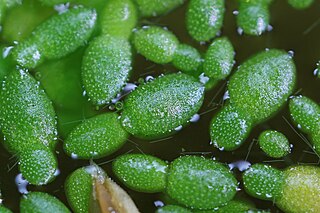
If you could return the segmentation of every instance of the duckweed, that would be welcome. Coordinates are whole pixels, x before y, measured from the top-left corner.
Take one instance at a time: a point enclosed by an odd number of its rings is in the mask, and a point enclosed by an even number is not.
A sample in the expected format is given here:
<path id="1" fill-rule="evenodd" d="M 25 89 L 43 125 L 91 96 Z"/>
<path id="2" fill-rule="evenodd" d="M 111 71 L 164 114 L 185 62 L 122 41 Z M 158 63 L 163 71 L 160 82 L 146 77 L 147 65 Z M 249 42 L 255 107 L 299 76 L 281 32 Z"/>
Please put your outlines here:
<path id="1" fill-rule="evenodd" d="M 56 126 L 55 113 L 51 102 L 37 81 L 27 72 L 23 70 L 12 70 L 6 78 L 3 84 L 0 99 L 0 105 L 2 106 L 2 110 L 0 110 L 0 128 L 5 138 L 4 142 L 8 150 L 13 153 L 19 153 L 32 144 L 38 144 L 40 143 L 53 149 L 56 143 L 55 139 L 57 134 Z"/>
<path id="2" fill-rule="evenodd" d="M 43 4 L 49 6 L 53 6 L 58 4 L 70 2 L 75 1 L 73 0 L 37 0 L 39 1 Z"/>
<path id="3" fill-rule="evenodd" d="M 296 124 L 302 130 L 307 133 L 310 133 L 318 129 L 319 129 L 320 121 L 320 106 L 315 102 L 309 98 L 304 96 L 298 96 L 291 98 L 289 102 L 289 107 L 292 119 Z"/>
<path id="4" fill-rule="evenodd" d="M 167 13 L 184 3 L 184 0 L 134 0 L 137 5 L 138 8 L 142 17 L 149 17 L 162 15 Z"/>
<path id="5" fill-rule="evenodd" d="M 92 165 L 86 167 L 80 168 L 73 172 L 67 179 L 65 185 L 65 189 L 68 201 L 72 209 L 76 213 L 99 212 L 103 209 L 103 210 L 108 209 L 109 211 L 122 212 L 128 212 L 137 213 L 139 212 L 136 206 L 127 193 L 108 177 L 102 169 L 96 165 Z"/>
<path id="6" fill-rule="evenodd" d="M 249 35 L 254 35 L 258 36 L 260 35 L 268 29 L 270 16 L 269 7 L 269 6 L 272 1 L 250 0 L 239 0 L 239 9 L 237 17 L 237 24 L 240 29 L 241 30 L 245 33 Z"/>
<path id="7" fill-rule="evenodd" d="M 204 86 L 194 78 L 188 75 L 180 73 L 175 74 L 171 74 L 159 77 L 152 81 L 142 85 L 129 94 L 124 103 L 123 111 L 121 117 L 121 121 L 124 129 L 134 136 L 142 138 L 157 138 L 174 133 L 176 128 L 187 124 L 192 116 L 197 113 L 202 104 L 204 96 Z"/>
<path id="8" fill-rule="evenodd" d="M 285 52 L 280 50 L 272 49 L 261 52 L 247 60 L 242 64 L 231 78 L 228 85 L 228 89 L 230 97 L 230 105 L 228 110 L 223 110 L 214 117 L 211 123 L 211 140 L 215 146 L 221 149 L 233 150 L 240 146 L 247 136 L 252 126 L 265 120 L 271 117 L 280 109 L 294 89 L 296 74 L 295 66 L 291 57 Z M 226 128 L 228 131 L 223 130 Z"/>
<path id="9" fill-rule="evenodd" d="M 225 8 L 224 4 L 224 0 L 210 0 L 212 1 L 204 0 L 190 0 L 188 6 L 186 14 L 186 27 L 191 37 L 197 41 L 207 41 L 215 37 L 220 30 L 222 26 L 224 17 Z"/>
<path id="10" fill-rule="evenodd" d="M 68 136 L 64 142 L 64 149 L 69 156 L 77 156 L 77 158 L 83 159 L 100 158 L 110 154 L 116 151 L 125 143 L 128 136 L 127 132 L 123 129 L 116 113 L 107 113 L 98 115 L 84 121 L 74 129 L 72 131 Z"/>
<path id="11" fill-rule="evenodd" d="M 101 22 L 101 29 L 103 34 L 107 34 L 112 36 L 121 37 L 127 39 L 129 38 L 131 34 L 134 27 L 136 26 L 138 17 L 135 5 L 131 0 L 108 0 L 102 13 Z"/>
<path id="12" fill-rule="evenodd" d="M 288 0 L 289 6 L 290 4 L 293 8 L 298 9 L 305 9 L 311 6 L 314 1 L 315 0 Z"/>
<path id="13" fill-rule="evenodd" d="M 198 50 L 193 47 L 189 45 L 184 44 L 180 44 L 176 49 L 173 56 L 172 64 L 179 70 L 187 74 L 197 77 L 201 74 L 201 67 L 200 69 L 203 60 Z"/>
<path id="14" fill-rule="evenodd" d="M 260 164 L 256 164 L 246 170 L 243 176 L 243 181 L 244 187 L 247 193 L 254 197 L 265 200 L 272 200 L 270 201 L 276 200 L 282 196 L 282 191 L 285 179 L 283 172 L 271 167 L 271 166 Z"/>
<path id="15" fill-rule="evenodd" d="M 69 209 L 59 200 L 56 198 L 46 193 L 40 192 L 31 192 L 26 195 L 23 195 L 23 196 L 20 203 L 20 209 L 21 213 L 41 213 L 46 212 L 65 213 L 70 213 Z"/>
<path id="16" fill-rule="evenodd" d="M 167 205 L 163 207 L 162 207 L 158 209 L 157 209 L 156 213 L 191 213 L 193 212 L 185 208 L 175 205 Z"/>
<path id="17" fill-rule="evenodd" d="M 203 67 L 204 74 L 210 78 L 211 79 L 220 80 L 226 78 L 231 72 L 234 62 L 235 64 L 234 58 L 235 52 L 231 43 L 228 38 L 224 37 L 216 39 L 211 43 L 211 44 L 208 49 L 205 56 Z"/>
<path id="18" fill-rule="evenodd" d="M 202 210 L 211 209 L 224 205 L 233 198 L 236 193 L 236 189 L 238 184 L 237 181 L 231 172 L 222 164 L 211 160 L 196 156 L 184 156 L 179 158 L 178 158 L 171 163 L 169 167 L 168 180 L 167 178 L 168 184 L 166 190 L 169 196 L 181 204 L 188 207 L 198 209 L 204 209 Z"/>
<path id="19" fill-rule="evenodd" d="M 279 110 L 281 106 L 285 103 L 289 96 L 293 91 L 296 79 L 296 69 L 292 57 L 287 53 L 283 51 L 275 49 L 271 49 L 259 53 L 249 59 L 242 64 L 231 78 L 228 86 L 230 98 L 230 101 L 240 110 L 247 113 L 248 118 L 252 119 L 256 124 L 267 119 Z"/>
<path id="20" fill-rule="evenodd" d="M 260 199 L 272 200 L 279 208 L 285 212 L 291 212 L 295 213 L 302 212 L 318 212 L 320 209 L 320 197 L 318 196 L 320 192 L 320 168 L 315 166 L 302 166 L 300 165 L 289 167 L 282 171 L 275 169 L 270 166 L 259 164 L 255 164 L 243 174 L 243 179 L 245 190 L 251 195 Z"/>
<path id="21" fill-rule="evenodd" d="M 71 208 L 74 212 L 80 213 L 84 213 L 88 212 L 90 203 L 90 195 L 92 195 L 92 189 L 93 191 L 92 182 L 92 178 L 90 174 L 86 169 L 86 167 L 84 167 L 76 170 L 68 177 L 65 183 L 65 191 L 68 202 Z"/>
<path id="22" fill-rule="evenodd" d="M 248 120 L 245 114 L 235 108 L 232 104 L 228 104 L 212 119 L 210 129 L 211 142 L 214 146 L 223 150 L 230 151 L 235 149 L 239 147 L 248 136 L 253 126 L 252 121 Z"/>
<path id="23" fill-rule="evenodd" d="M 288 140 L 286 136 L 279 132 L 272 130 L 266 130 L 260 134 L 258 140 L 260 148 L 269 156 L 275 158 L 280 158 L 285 156 L 290 153 L 290 145 Z"/>
<path id="24" fill-rule="evenodd" d="M 291 117 L 295 124 L 304 132 L 310 135 L 311 140 L 315 149 L 319 154 L 320 152 L 320 117 L 320 106 L 312 100 L 311 99 L 304 96 L 298 96 L 291 98 L 289 102 L 289 108 L 291 115 Z"/>
<path id="25" fill-rule="evenodd" d="M 33 145 L 29 147 L 26 147 L 20 155 L 19 168 L 21 172 L 23 177 L 30 183 L 36 185 L 44 185 L 50 182 L 55 178 L 57 170 L 57 160 L 53 152 L 47 147 L 41 144 Z"/>
<path id="26" fill-rule="evenodd" d="M 25 40 L 19 43 L 14 49 L 12 53 L 13 57 L 17 62 L 20 65 L 27 68 L 34 68 L 47 59 L 58 59 L 72 52 L 85 43 L 93 31 L 97 16 L 96 12 L 94 10 L 83 8 L 74 8 L 64 13 L 52 16 L 51 18 L 41 24 L 33 31 L 32 35 Z"/>
<path id="27" fill-rule="evenodd" d="M 285 212 L 290 212 L 294 213 L 303 212 L 313 212 L 315 213 L 320 211 L 320 168 L 315 166 L 295 166 L 287 168 L 284 172 L 285 181 L 284 183 L 282 192 L 283 194 L 281 198 L 277 200 L 277 206 Z"/>
<path id="28" fill-rule="evenodd" d="M 0 213 L 12 213 L 12 211 L 11 210 L 7 208 L 2 205 L 0 205 Z"/>
<path id="29" fill-rule="evenodd" d="M 250 205 L 244 202 L 236 201 L 233 200 L 229 202 L 228 203 L 227 205 L 222 207 L 217 210 L 218 213 L 229 213 L 244 212 L 252 209 L 253 207 Z"/>
<path id="30" fill-rule="evenodd" d="M 166 186 L 167 170 L 167 163 L 158 158 L 149 155 L 137 154 L 129 154 L 118 157 L 113 163 L 113 171 L 120 181 L 124 183 L 128 187 L 134 190 L 138 191 L 151 193 L 164 191 Z"/>
<path id="31" fill-rule="evenodd" d="M 214 212 L 221 213 L 240 213 L 238 212 L 245 213 L 265 213 L 269 211 L 257 210 L 255 208 L 252 204 L 245 201 L 235 200 L 231 200 L 226 206 L 220 207 Z M 208 210 L 207 213 L 210 213 L 209 212 Z M 201 212 L 204 213 L 206 213 L 206 212 Z M 202 213 L 200 212 L 198 212 L 198 213 Z M 212 210 L 211 212 L 213 212 Z"/>
<path id="32" fill-rule="evenodd" d="M 146 26 L 134 32 L 133 37 L 133 42 L 134 46 L 138 52 L 149 60 L 159 64 L 163 64 L 171 62 L 173 60 L 174 54 L 179 44 L 178 40 L 174 34 L 166 29 L 160 27 L 154 26 Z"/>
<path id="33" fill-rule="evenodd" d="M 57 167 L 57 161 L 53 153 L 56 142 L 56 137 L 57 131 L 56 126 L 55 113 L 51 102 L 36 80 L 27 72 L 22 70 L 12 70 L 6 77 L 2 89 L 0 97 L 0 105 L 3 106 L 0 112 L 0 128 L 5 138 L 4 144 L 8 150 L 19 157 L 19 168 L 22 174 L 31 184 L 40 185 L 46 184 L 53 180 Z"/>
<path id="34" fill-rule="evenodd" d="M 27 72 L 22 70 L 12 70 L 3 83 L 0 99 L 1 106 L 0 115 L 1 123 L 0 121 L 1 130 L 5 137 L 5 141 L 4 142 L 7 148 L 12 152 L 20 152 L 33 143 L 41 143 L 53 149 L 56 143 L 55 139 L 57 133 L 56 126 L 55 113 L 51 102 L 36 80 Z"/>
<path id="35" fill-rule="evenodd" d="M 85 90 L 92 103 L 96 105 L 101 105 L 109 103 L 121 90 L 124 87 L 132 68 L 131 63 L 132 58 L 131 47 L 128 41 L 124 39 L 106 35 L 97 38 L 90 43 L 83 58 L 82 65 L 82 77 Z"/>

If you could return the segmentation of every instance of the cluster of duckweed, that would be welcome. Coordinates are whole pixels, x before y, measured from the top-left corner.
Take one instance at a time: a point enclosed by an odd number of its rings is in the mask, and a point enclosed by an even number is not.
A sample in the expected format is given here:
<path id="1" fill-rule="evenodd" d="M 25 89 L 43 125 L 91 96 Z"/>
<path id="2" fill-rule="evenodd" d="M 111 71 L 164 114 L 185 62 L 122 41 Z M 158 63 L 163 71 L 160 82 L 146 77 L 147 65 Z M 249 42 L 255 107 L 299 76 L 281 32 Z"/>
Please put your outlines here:
<path id="1" fill-rule="evenodd" d="M 227 88 L 220 111 L 213 115 L 210 125 L 200 132 L 210 137 L 210 149 L 219 152 L 236 151 L 248 138 L 255 129 L 270 119 L 285 107 L 289 108 L 291 121 L 298 129 L 292 127 L 307 144 L 316 156 L 320 156 L 320 106 L 314 99 L 296 94 L 298 76 L 292 52 L 274 48 L 257 51 L 241 63 L 232 74 L 236 59 L 237 46 L 226 35 L 220 36 L 226 17 L 226 2 L 221 0 L 109 0 L 105 2 L 100 0 L 24 0 L 0 0 L 0 23 L 4 23 L 3 34 L 5 40 L 12 42 L 12 46 L 1 45 L 0 70 L 1 89 L 0 94 L 0 127 L 3 147 L 14 156 L 23 179 L 15 178 L 21 195 L 20 212 L 70 212 L 69 207 L 75 213 L 100 212 L 136 213 L 145 211 L 142 206 L 136 204 L 135 191 L 147 194 L 159 193 L 166 198 L 163 202 L 159 200 L 154 203 L 158 208 L 156 213 L 193 212 L 270 212 L 270 209 L 260 210 L 248 200 L 242 198 L 243 194 L 268 202 L 269 206 L 273 203 L 284 212 L 320 212 L 320 166 L 294 165 L 288 158 L 292 148 L 290 138 L 266 125 L 256 141 L 266 156 L 287 162 L 285 169 L 279 169 L 261 161 L 252 165 L 247 160 L 254 143 L 249 146 L 245 161 L 238 161 L 228 165 L 219 159 L 206 157 L 204 152 L 187 152 L 183 149 L 179 156 L 158 158 L 159 150 L 151 149 L 146 154 L 133 139 L 140 139 L 155 144 L 174 138 L 176 133 L 183 129 L 188 130 L 188 126 L 210 111 L 198 114 L 204 104 L 207 92 L 228 78 Z M 259 36 L 272 29 L 270 11 L 272 0 L 238 0 L 238 11 L 234 12 L 238 33 L 248 36 Z M 161 26 L 154 17 L 165 15 L 183 4 L 186 4 L 185 29 L 194 42 L 185 42 L 185 38 L 178 37 L 175 29 Z M 33 188 L 31 193 L 21 184 L 22 180 L 31 185 L 45 186 L 59 177 L 61 164 L 70 164 L 72 169 L 64 183 L 63 193 L 69 205 L 56 198 L 55 193 L 35 192 L 41 188 Z M 134 83 L 128 83 L 137 70 L 134 57 L 164 69 L 163 73 L 156 77 L 149 76 Z M 27 28 L 12 29 L 15 21 L 6 22 L 7 17 L 13 16 L 15 8 L 22 8 L 18 20 L 26 18 Z M 299 10 L 309 8 L 314 1 L 310 0 L 299 1 L 287 0 L 292 7 Z M 128 141 L 143 153 L 118 155 Z M 45 7 L 44 14 L 38 13 L 28 18 L 27 7 L 38 11 Z M 112 169 L 104 171 L 100 166 L 111 163 Z M 0 203 L 0 212 L 12 212 Z M 208 45 L 196 49 L 194 41 Z M 113 159 L 104 162 L 98 160 L 109 156 Z M 175 73 L 167 72 L 166 68 L 179 70 Z M 167 142 L 166 151 L 170 151 L 172 145 Z M 74 113 L 78 107 L 83 114 Z M 232 171 L 236 166 L 241 173 Z M 56 147 L 59 139 L 64 143 Z M 62 160 L 63 152 L 69 156 Z M 192 143 L 199 143 L 196 137 Z M 204 156 L 189 155 L 199 153 Z M 109 173 L 118 184 L 110 178 Z"/>

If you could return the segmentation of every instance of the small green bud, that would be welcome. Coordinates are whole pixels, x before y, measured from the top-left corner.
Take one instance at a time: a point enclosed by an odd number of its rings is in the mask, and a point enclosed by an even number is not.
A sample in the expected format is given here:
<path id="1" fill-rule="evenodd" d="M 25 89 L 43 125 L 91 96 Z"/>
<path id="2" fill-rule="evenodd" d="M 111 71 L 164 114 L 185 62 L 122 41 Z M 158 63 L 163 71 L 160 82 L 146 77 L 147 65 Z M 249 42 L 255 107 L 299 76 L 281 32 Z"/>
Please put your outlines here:
<path id="1" fill-rule="evenodd" d="M 222 150 L 231 151 L 239 147 L 248 136 L 253 126 L 252 121 L 248 120 L 245 114 L 235 108 L 232 104 L 228 104 L 227 106 L 223 107 L 219 113 L 215 115 L 211 122 L 210 129 L 211 143 L 216 147 Z"/>
<path id="2" fill-rule="evenodd" d="M 204 74 L 211 79 L 217 80 L 221 80 L 226 78 L 231 72 L 232 68 L 234 64 L 234 57 L 235 53 L 232 45 L 228 38 L 224 37 L 216 39 L 215 39 L 209 47 L 206 53 L 203 66 Z"/>
<path id="3" fill-rule="evenodd" d="M 285 156 L 291 152 L 290 145 L 288 140 L 286 136 L 279 132 L 271 130 L 266 130 L 260 134 L 258 140 L 260 148 L 269 156 L 275 158 L 280 158 Z"/>

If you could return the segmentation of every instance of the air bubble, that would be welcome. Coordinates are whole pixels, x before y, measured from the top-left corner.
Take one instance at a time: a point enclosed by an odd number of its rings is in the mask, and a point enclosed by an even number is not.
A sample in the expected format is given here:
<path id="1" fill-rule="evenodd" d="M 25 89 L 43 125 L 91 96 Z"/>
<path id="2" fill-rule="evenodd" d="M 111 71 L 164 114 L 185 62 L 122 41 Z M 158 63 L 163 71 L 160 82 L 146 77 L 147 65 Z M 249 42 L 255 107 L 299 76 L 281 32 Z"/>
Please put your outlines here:
<path id="1" fill-rule="evenodd" d="M 64 12 L 68 11 L 70 4 L 71 3 L 68 3 L 64 4 L 59 4 L 54 6 L 54 8 L 59 14 L 66 13 Z"/>
<path id="2" fill-rule="evenodd" d="M 223 150 L 226 148 L 222 147 L 217 148 L 221 151 L 225 151 Z"/>
<path id="3" fill-rule="evenodd" d="M 6 58 L 9 54 L 13 48 L 13 46 L 8 46 L 10 47 L 7 47 L 3 49 L 3 53 L 2 54 L 3 58 Z"/>
<path id="4" fill-rule="evenodd" d="M 175 131 L 179 131 L 182 130 L 183 126 L 182 128 L 182 125 L 181 125 L 177 127 L 176 126 Z"/>
<path id="5" fill-rule="evenodd" d="M 115 109 L 118 110 L 122 110 L 123 108 L 123 103 L 120 101 L 119 101 L 115 103 Z"/>
<path id="6" fill-rule="evenodd" d="M 74 153 L 71 153 L 71 158 L 74 159 L 78 159 L 78 155 Z"/>
<path id="7" fill-rule="evenodd" d="M 223 97 L 223 101 L 226 101 L 224 100 L 230 99 L 229 93 L 228 89 L 224 94 Z"/>
<path id="8" fill-rule="evenodd" d="M 60 176 L 60 172 L 61 173 L 59 169 L 56 169 L 54 175 L 56 178 L 59 174 Z"/>
<path id="9" fill-rule="evenodd" d="M 112 104 L 108 106 L 108 109 L 112 111 L 115 110 L 115 104 Z"/>
<path id="10" fill-rule="evenodd" d="M 240 35 L 243 35 L 244 31 L 242 28 L 238 27 L 237 29 L 237 33 Z"/>
<path id="11" fill-rule="evenodd" d="M 137 85 L 132 83 L 127 83 L 124 88 L 123 91 L 125 93 L 131 92 L 132 91 L 136 89 Z"/>
<path id="12" fill-rule="evenodd" d="M 155 207 L 160 208 L 158 207 L 163 207 L 164 205 L 164 204 L 161 200 L 157 200 L 153 202 Z"/>
<path id="13" fill-rule="evenodd" d="M 205 75 L 203 72 L 199 77 L 199 81 L 203 84 L 205 84 L 210 80 L 209 77 L 205 76 Z"/>
<path id="14" fill-rule="evenodd" d="M 268 33 L 269 32 L 273 30 L 273 26 L 272 25 L 268 25 L 267 28 Z"/>
<path id="15" fill-rule="evenodd" d="M 29 184 L 27 180 L 24 179 L 21 173 L 19 173 L 15 178 L 15 183 L 17 187 L 19 192 L 22 194 L 28 194 L 28 192 L 27 188 L 28 184 Z"/>
<path id="16" fill-rule="evenodd" d="M 114 97 L 111 101 L 112 104 L 116 104 L 122 97 L 120 93 L 118 93 L 115 98 Z"/>
<path id="17" fill-rule="evenodd" d="M 146 82 L 149 82 L 155 79 L 154 78 L 153 76 L 147 76 L 145 79 Z"/>
<path id="18" fill-rule="evenodd" d="M 190 122 L 194 123 L 199 121 L 200 117 L 200 115 L 199 114 L 195 114 L 195 116 L 194 114 L 190 120 Z"/>
<path id="19" fill-rule="evenodd" d="M 294 51 L 293 50 L 289 50 L 288 53 L 288 54 L 291 58 L 294 57 Z"/>
<path id="20" fill-rule="evenodd" d="M 251 165 L 251 163 L 247 161 L 242 160 L 238 160 L 240 161 L 233 162 L 229 164 L 228 165 L 231 171 L 232 170 L 235 168 L 236 168 L 240 171 L 242 172 L 243 171 L 247 170 Z"/>
<path id="21" fill-rule="evenodd" d="M 38 80 L 40 80 L 42 76 L 41 72 L 36 72 L 35 74 L 35 78 Z"/>

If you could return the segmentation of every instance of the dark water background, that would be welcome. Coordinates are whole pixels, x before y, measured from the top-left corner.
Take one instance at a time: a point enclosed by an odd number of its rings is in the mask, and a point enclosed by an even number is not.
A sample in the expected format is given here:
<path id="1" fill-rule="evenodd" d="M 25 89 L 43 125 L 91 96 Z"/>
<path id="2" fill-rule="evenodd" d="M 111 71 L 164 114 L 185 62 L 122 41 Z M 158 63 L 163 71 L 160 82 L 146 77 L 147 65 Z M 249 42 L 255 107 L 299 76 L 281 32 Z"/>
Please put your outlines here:
<path id="1" fill-rule="evenodd" d="M 114 179 L 111 169 L 111 161 L 117 156 L 127 152 L 152 154 L 165 160 L 170 161 L 184 154 L 203 154 L 209 158 L 215 158 L 222 162 L 229 163 L 245 159 L 251 163 L 264 162 L 281 169 L 294 164 L 318 164 L 319 160 L 306 143 L 290 126 L 286 120 L 290 121 L 287 105 L 270 120 L 255 127 L 246 142 L 237 150 L 233 152 L 222 152 L 209 145 L 209 125 L 213 115 L 217 113 L 222 104 L 223 95 L 226 90 L 226 81 L 219 84 L 216 88 L 207 92 L 203 106 L 200 111 L 201 118 L 197 123 L 193 123 L 176 134 L 162 141 L 144 141 L 131 137 L 122 149 L 110 156 L 95 161 Z M 228 37 L 234 45 L 236 52 L 236 66 L 240 64 L 250 56 L 266 48 L 279 48 L 293 51 L 298 73 L 298 80 L 295 93 L 305 95 L 320 103 L 320 79 L 316 79 L 313 72 L 316 67 L 316 63 L 320 58 L 320 1 L 316 1 L 311 8 L 301 11 L 295 10 L 288 5 L 285 0 L 275 0 L 271 7 L 271 23 L 273 30 L 258 37 L 239 35 L 233 13 L 237 8 L 236 1 L 226 0 L 226 13 L 222 35 Z M 57 154 L 59 161 L 59 169 L 61 173 L 52 183 L 42 187 L 28 186 L 29 191 L 45 191 L 57 197 L 66 203 L 66 199 L 63 187 L 65 179 L 70 173 L 81 166 L 88 165 L 89 161 L 71 159 L 64 154 L 62 147 L 63 138 L 71 129 L 85 118 L 108 110 L 104 108 L 97 111 L 87 103 L 86 97 L 79 99 L 72 110 L 67 110 L 60 106 L 55 105 L 59 118 L 60 142 L 57 148 Z M 16 31 L 21 29 L 24 33 L 10 37 L 10 33 L 3 33 L 1 40 L 2 44 L 11 45 L 13 40 L 18 40 L 28 35 L 31 29 L 54 12 L 51 8 L 39 7 L 35 1 L 26 1 L 26 3 L 31 2 L 31 6 L 12 9 L 8 14 L 7 19 L 4 23 L 4 29 L 12 26 Z M 15 176 L 19 174 L 15 159 L 1 145 L 0 150 L 0 177 L 2 194 L 4 201 L 4 205 L 18 212 L 20 195 L 15 182 Z M 292 153 L 283 159 L 275 160 L 267 157 L 259 148 L 255 140 L 261 131 L 271 128 L 283 132 L 293 145 Z M 141 21 L 139 25 L 154 24 L 167 27 L 176 34 L 180 41 L 195 46 L 204 53 L 208 44 L 201 45 L 190 38 L 185 30 L 184 18 L 186 5 L 165 16 Z M 129 82 L 137 82 L 139 78 L 144 78 L 149 75 L 156 76 L 160 74 L 175 71 L 170 65 L 162 66 L 146 61 L 143 57 L 136 55 L 133 72 Z M 57 72 L 73 72 L 69 80 L 78 84 L 77 95 L 81 98 L 80 74 L 81 57 L 84 47 L 66 58 L 66 66 L 58 65 L 55 61 L 47 63 L 49 67 L 59 67 Z M 154 212 L 155 208 L 154 202 L 160 200 L 165 201 L 163 194 L 146 194 L 132 191 L 123 186 L 133 198 L 141 212 Z M 249 198 L 260 209 L 270 209 L 274 212 L 281 212 L 270 202 Z M 42 75 L 47 65 L 43 65 L 37 70 L 33 71 L 40 81 L 45 81 L 51 76 Z M 241 182 L 241 173 L 235 169 L 236 178 Z M 247 197 L 242 191 L 238 195 L 242 197 Z M 21 17 L 17 16 L 21 11 L 25 11 Z"/>

